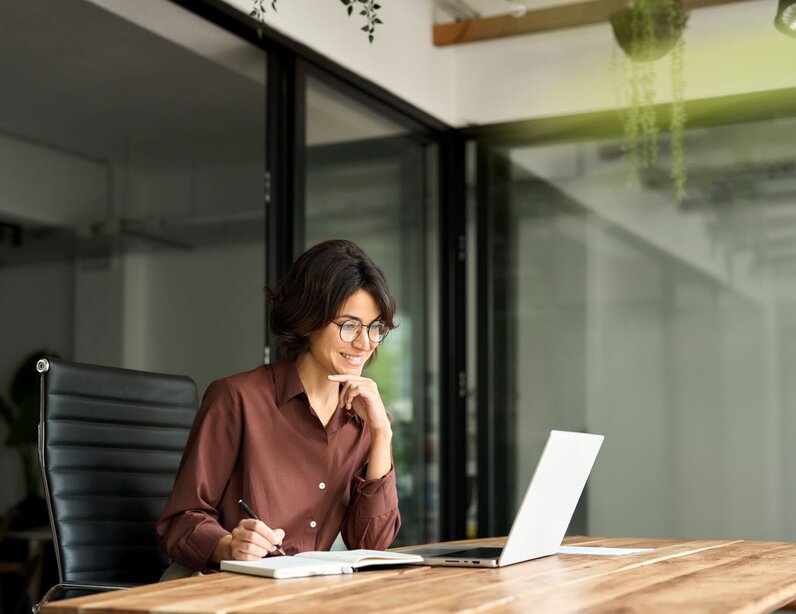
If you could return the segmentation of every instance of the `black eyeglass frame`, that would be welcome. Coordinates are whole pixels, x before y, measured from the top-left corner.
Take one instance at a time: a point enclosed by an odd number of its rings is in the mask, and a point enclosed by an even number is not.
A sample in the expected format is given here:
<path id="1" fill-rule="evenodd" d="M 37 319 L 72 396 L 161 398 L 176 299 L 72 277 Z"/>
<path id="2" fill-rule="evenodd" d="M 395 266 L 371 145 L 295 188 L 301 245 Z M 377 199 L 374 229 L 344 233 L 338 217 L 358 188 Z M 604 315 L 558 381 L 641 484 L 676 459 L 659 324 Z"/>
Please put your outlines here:
<path id="1" fill-rule="evenodd" d="M 353 318 L 349 318 L 341 323 L 333 321 L 331 322 L 338 326 L 340 339 L 344 342 L 348 343 L 352 343 L 358 339 L 362 333 L 363 329 L 367 329 L 368 333 L 368 337 L 371 342 L 377 344 L 382 343 L 387 336 L 390 330 L 386 325 L 384 321 L 380 319 L 375 320 L 366 326 L 362 321 Z M 353 323 L 358 327 L 355 335 L 352 339 L 348 340 L 343 337 L 343 328 L 349 323 Z M 380 339 L 374 339 L 373 326 L 381 325 L 385 332 L 382 334 Z"/>

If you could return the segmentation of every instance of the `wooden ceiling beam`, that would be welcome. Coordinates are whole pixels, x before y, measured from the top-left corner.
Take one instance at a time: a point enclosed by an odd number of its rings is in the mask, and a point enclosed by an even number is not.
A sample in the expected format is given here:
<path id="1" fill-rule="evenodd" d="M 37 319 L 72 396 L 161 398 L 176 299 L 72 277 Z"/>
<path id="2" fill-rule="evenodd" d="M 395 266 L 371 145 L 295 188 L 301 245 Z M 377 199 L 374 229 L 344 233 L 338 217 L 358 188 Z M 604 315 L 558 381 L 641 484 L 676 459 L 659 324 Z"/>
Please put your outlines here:
<path id="1" fill-rule="evenodd" d="M 433 41 L 435 46 L 446 46 L 561 29 L 607 22 L 611 14 L 629 5 L 628 0 L 586 0 L 586 1 L 541 8 L 527 11 L 522 17 L 515 17 L 509 14 L 433 25 Z M 686 10 L 746 1 L 750 0 L 682 0 Z"/>

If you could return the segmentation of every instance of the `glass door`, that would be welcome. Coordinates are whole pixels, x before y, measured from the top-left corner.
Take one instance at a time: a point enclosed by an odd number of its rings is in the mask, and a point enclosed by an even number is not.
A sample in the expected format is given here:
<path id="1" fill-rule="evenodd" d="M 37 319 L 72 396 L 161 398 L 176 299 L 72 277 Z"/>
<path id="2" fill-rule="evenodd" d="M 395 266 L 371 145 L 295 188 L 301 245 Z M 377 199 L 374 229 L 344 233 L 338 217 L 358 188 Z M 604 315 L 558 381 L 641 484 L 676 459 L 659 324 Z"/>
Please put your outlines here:
<path id="1" fill-rule="evenodd" d="M 434 223 L 427 213 L 435 208 L 431 198 L 435 170 L 432 163 L 434 147 L 370 106 L 366 101 L 358 100 L 318 78 L 309 75 L 306 88 L 305 248 L 327 239 L 348 239 L 358 244 L 382 268 L 397 300 L 399 325 L 380 349 L 378 357 L 366 374 L 376 380 L 393 421 L 394 436 L 393 447 L 403 525 L 396 544 L 419 543 L 434 539 L 438 532 L 437 381 L 435 351 L 435 300 L 431 291 L 435 281 L 436 252 L 429 249 L 429 237 L 434 235 Z"/>
<path id="2" fill-rule="evenodd" d="M 621 140 L 608 138 L 552 143 L 518 143 L 481 148 L 478 184 L 482 195 L 480 279 L 485 280 L 479 318 L 487 332 L 479 341 L 491 375 L 480 389 L 482 423 L 488 427 L 490 456 L 482 456 L 478 474 L 491 486 L 491 498 L 507 501 L 505 509 L 484 507 L 481 520 L 486 531 L 505 532 L 550 429 L 586 430 L 606 436 L 571 532 L 607 535 L 792 540 L 796 534 L 790 442 L 794 433 L 792 372 L 796 343 L 791 291 L 796 287 L 796 171 L 792 151 L 796 122 L 791 116 L 760 120 L 690 128 L 687 133 L 689 192 L 682 206 L 673 205 L 666 155 L 640 177 L 640 187 L 629 188 Z"/>
<path id="3" fill-rule="evenodd" d="M 0 388 L 4 397 L 14 375 L 30 355 L 44 352 L 87 363 L 189 374 L 202 392 L 211 380 L 259 365 L 262 359 L 265 261 L 263 178 L 265 165 L 266 53 L 255 44 L 167 0 L 138 3 L 26 0 L 0 3 L 0 237 Z M 5 421 L 0 422 L 0 514 L 21 499 L 25 488 L 15 449 L 5 446 Z"/>

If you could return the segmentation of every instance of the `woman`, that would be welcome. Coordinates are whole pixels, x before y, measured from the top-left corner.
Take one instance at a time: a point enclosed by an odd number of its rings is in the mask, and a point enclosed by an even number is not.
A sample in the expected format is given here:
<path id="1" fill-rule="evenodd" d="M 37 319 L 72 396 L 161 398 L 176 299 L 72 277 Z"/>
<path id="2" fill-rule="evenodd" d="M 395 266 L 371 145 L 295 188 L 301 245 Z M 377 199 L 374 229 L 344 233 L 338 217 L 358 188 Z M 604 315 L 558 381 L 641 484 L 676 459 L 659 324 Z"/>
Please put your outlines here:
<path id="1" fill-rule="evenodd" d="M 340 531 L 348 548 L 386 549 L 401 526 L 391 452 L 391 426 L 375 382 L 360 375 L 393 325 L 395 304 L 382 272 L 354 243 L 339 240 L 323 242 L 304 253 L 269 295 L 272 307 L 270 323 L 283 357 L 280 361 L 211 383 L 207 390 L 188 439 L 172 494 L 156 527 L 163 548 L 172 560 L 192 570 L 205 572 L 224 559 L 255 560 L 274 552 L 279 545 L 289 554 L 312 550 L 328 550 Z M 247 517 L 237 503 L 243 498 L 260 520 Z"/>

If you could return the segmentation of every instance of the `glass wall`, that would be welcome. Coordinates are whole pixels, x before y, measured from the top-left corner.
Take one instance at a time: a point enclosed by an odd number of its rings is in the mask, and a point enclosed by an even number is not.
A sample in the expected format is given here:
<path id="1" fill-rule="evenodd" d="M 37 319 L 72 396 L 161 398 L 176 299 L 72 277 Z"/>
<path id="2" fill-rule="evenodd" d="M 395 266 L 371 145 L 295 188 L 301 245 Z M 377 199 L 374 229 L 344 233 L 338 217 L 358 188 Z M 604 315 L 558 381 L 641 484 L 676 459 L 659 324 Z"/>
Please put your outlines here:
<path id="1" fill-rule="evenodd" d="M 780 118 L 686 130 L 689 191 L 683 206 L 675 207 L 666 177 L 669 160 L 662 155 L 657 167 L 642 175 L 639 189 L 628 189 L 628 167 L 619 141 L 611 139 L 488 147 L 483 168 L 488 183 L 482 257 L 492 263 L 490 292 L 493 386 L 505 395 L 504 423 L 498 433 L 498 463 L 507 470 L 509 501 L 505 517 L 498 519 L 497 530 L 512 517 L 551 428 L 603 433 L 606 439 L 571 531 L 600 535 L 793 540 L 796 536 L 796 494 L 791 486 L 796 476 L 789 448 L 794 435 L 796 390 L 789 375 L 796 366 L 796 328 L 793 307 L 796 288 L 796 165 L 793 158 L 796 118 Z"/>
<path id="2" fill-rule="evenodd" d="M 436 251 L 429 249 L 436 226 L 426 215 L 436 209 L 433 147 L 411 135 L 407 129 L 320 80 L 310 76 L 307 86 L 306 224 L 306 247 L 327 239 L 342 238 L 354 241 L 383 269 L 397 301 L 399 325 L 379 349 L 378 358 L 365 373 L 377 382 L 387 409 L 391 413 L 394 432 L 393 447 L 403 525 L 396 543 L 411 544 L 432 540 L 438 533 L 438 506 L 436 495 L 438 486 L 437 419 L 438 413 L 435 339 L 437 335 L 435 287 Z"/>
<path id="3" fill-rule="evenodd" d="M 113 4 L 113 11 L 88 1 L 11 0 L 0 4 L 0 215 L 0 393 L 6 400 L 12 375 L 26 356 L 42 351 L 85 362 L 191 375 L 202 392 L 210 380 L 261 364 L 264 335 L 264 251 L 263 176 L 264 169 L 266 56 L 263 51 L 167 0 Z M 1 473 L 0 514 L 25 495 L 16 450 L 0 446 Z M 0 421 L 0 441 L 5 442 L 6 424 Z"/>
<path id="4" fill-rule="evenodd" d="M 0 6 L 0 159 L 0 394 L 4 396 L 14 372 L 28 355 L 48 353 L 83 362 L 190 375 L 202 393 L 211 380 L 261 365 L 265 339 L 266 232 L 265 205 L 266 144 L 281 147 L 293 134 L 266 135 L 267 53 L 259 47 L 168 0 L 131 3 L 79 0 L 54 4 L 43 0 L 9 0 Z M 299 159 L 272 165 L 271 186 L 297 188 L 286 176 L 307 179 L 296 192 L 304 210 L 284 212 L 299 219 L 307 246 L 335 236 L 358 242 L 384 270 L 397 298 L 399 327 L 391 334 L 368 373 L 377 380 L 393 419 L 395 456 L 403 519 L 402 544 L 432 540 L 438 535 L 438 366 L 437 153 L 428 129 L 403 112 L 379 110 L 384 101 L 334 79 L 335 65 L 313 66 L 298 108 L 306 108 L 306 117 L 293 117 L 294 107 L 273 112 L 273 125 L 294 126 L 308 137 Z M 297 50 L 268 39 L 261 44 L 274 49 L 273 95 L 285 80 L 303 80 L 305 61 Z M 11 485 L 0 493 L 0 514 L 24 496 L 23 475 L 16 450 L 0 445 L 3 481 Z M 281 255 L 279 234 L 268 252 Z M 280 208 L 296 195 L 280 193 Z M 6 425 L 0 422 L 0 441 L 5 441 Z M 241 20 L 239 31 L 255 36 Z M 203 4 L 201 15 L 217 10 Z"/>

